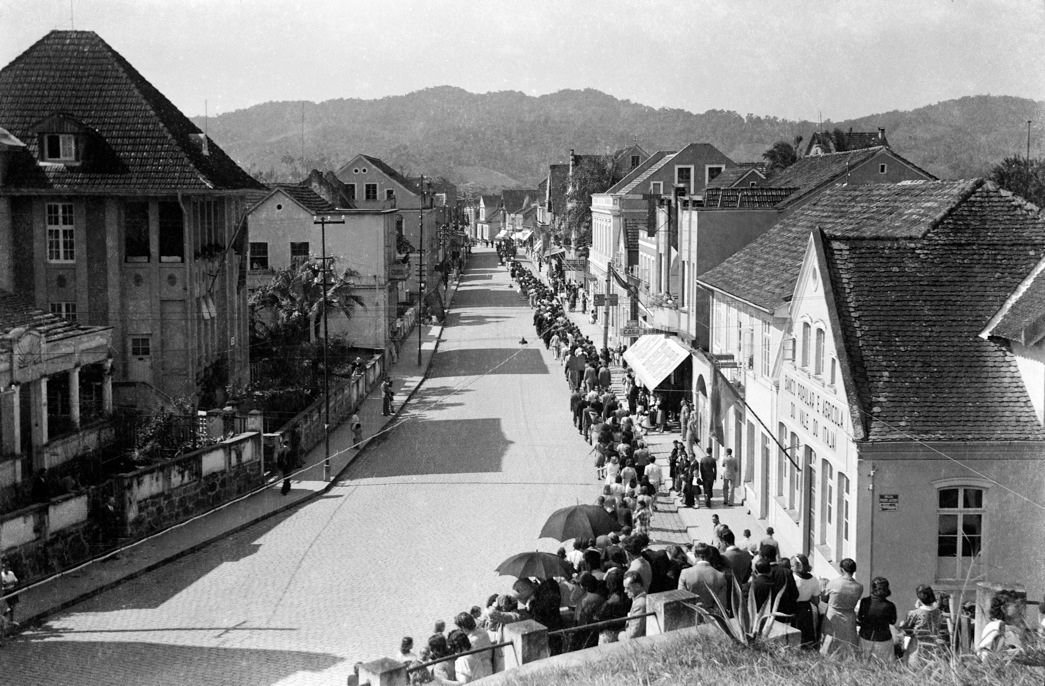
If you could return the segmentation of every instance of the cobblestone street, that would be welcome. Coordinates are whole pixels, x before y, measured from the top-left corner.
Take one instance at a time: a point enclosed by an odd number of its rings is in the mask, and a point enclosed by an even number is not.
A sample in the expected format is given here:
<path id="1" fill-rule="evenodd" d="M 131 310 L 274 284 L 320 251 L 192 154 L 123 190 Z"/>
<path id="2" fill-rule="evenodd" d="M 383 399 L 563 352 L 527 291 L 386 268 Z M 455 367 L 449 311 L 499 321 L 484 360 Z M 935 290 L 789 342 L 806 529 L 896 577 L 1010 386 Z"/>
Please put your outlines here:
<path id="1" fill-rule="evenodd" d="M 393 654 L 403 634 L 424 640 L 436 619 L 445 618 L 509 587 L 510 578 L 499 578 L 492 569 L 509 554 L 535 549 L 554 551 L 559 543 L 536 537 L 546 517 L 558 507 L 593 500 L 599 491 L 592 474 L 590 448 L 569 424 L 567 387 L 553 358 L 535 339 L 526 302 L 509 287 L 507 275 L 490 252 L 477 252 L 463 280 L 429 375 L 393 429 L 374 441 L 328 494 L 71 608 L 5 645 L 2 653 L 5 682 L 15 684 L 133 683 L 140 684 L 340 684 L 355 662 Z"/>

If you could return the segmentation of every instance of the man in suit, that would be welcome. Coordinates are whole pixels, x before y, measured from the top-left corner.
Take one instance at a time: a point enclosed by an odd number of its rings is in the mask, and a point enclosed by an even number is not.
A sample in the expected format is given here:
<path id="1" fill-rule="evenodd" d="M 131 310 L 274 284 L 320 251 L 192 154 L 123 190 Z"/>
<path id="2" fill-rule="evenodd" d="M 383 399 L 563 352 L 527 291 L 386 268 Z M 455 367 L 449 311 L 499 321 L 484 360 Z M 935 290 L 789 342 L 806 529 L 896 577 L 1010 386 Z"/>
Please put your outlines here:
<path id="1" fill-rule="evenodd" d="M 721 539 L 726 545 L 725 551 L 721 554 L 732 571 L 734 577 L 741 586 L 747 583 L 750 577 L 752 568 L 752 556 L 746 551 L 735 545 L 735 536 L 733 532 L 727 529 L 721 533 Z"/>
<path id="2" fill-rule="evenodd" d="M 717 464 L 712 454 L 712 449 L 708 447 L 706 455 L 699 461 L 699 469 L 705 500 L 706 507 L 710 508 L 713 484 L 717 478 Z"/>
<path id="3" fill-rule="evenodd" d="M 695 594 L 698 598 L 698 604 L 706 610 L 715 613 L 720 612 L 716 597 L 723 607 L 728 607 L 726 578 L 723 573 L 713 568 L 710 564 L 710 547 L 702 542 L 696 545 L 694 549 L 696 564 L 682 571 L 679 577 L 678 588 Z"/>

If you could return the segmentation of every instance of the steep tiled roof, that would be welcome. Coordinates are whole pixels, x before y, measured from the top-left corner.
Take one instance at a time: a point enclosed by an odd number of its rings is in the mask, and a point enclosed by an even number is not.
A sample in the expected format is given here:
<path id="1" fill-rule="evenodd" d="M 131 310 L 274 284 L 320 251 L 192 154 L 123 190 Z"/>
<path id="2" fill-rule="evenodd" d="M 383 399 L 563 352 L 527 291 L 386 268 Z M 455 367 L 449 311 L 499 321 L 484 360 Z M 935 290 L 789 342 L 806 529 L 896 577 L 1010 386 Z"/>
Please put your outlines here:
<path id="1" fill-rule="evenodd" d="M 704 207 L 710 209 L 735 208 L 745 209 L 760 208 L 772 208 L 787 198 L 796 189 L 792 188 L 760 187 L 746 187 L 714 188 L 710 187 L 705 190 L 704 201 Z"/>
<path id="2" fill-rule="evenodd" d="M 677 152 L 673 151 L 657 151 L 633 170 L 620 181 L 604 193 L 608 195 L 631 193 L 654 173 L 665 165 Z"/>
<path id="3" fill-rule="evenodd" d="M 769 182 L 772 186 L 797 188 L 801 194 L 834 180 L 859 164 L 869 159 L 878 152 L 880 148 L 874 148 L 840 153 L 834 153 L 800 158 L 795 163 L 769 178 Z"/>
<path id="4" fill-rule="evenodd" d="M 521 212 L 524 208 L 526 203 L 536 201 L 538 192 L 534 189 L 504 189 L 502 192 L 502 197 L 506 211 L 510 214 Z"/>
<path id="5" fill-rule="evenodd" d="M 498 208 L 501 203 L 501 197 L 496 194 L 482 194 L 481 196 L 484 206 L 487 211 Z"/>
<path id="6" fill-rule="evenodd" d="M 1002 338 L 1027 345 L 1035 345 L 1045 334 L 1045 260 L 1042 260 L 1013 292 L 992 319 L 981 335 Z"/>
<path id="7" fill-rule="evenodd" d="M 824 227 L 825 259 L 857 397 L 866 437 L 873 441 L 924 440 L 1045 440 L 1014 358 L 1006 348 L 978 336 L 982 328 L 1045 251 L 1045 218 L 989 183 L 961 186 L 943 215 L 928 223 L 918 214 L 910 215 L 910 230 L 854 231 L 841 227 Z M 914 206 L 929 198 L 915 196 L 907 204 Z"/>
<path id="8" fill-rule="evenodd" d="M 367 160 L 372 166 L 377 168 L 392 179 L 415 195 L 420 194 L 415 184 L 408 178 L 403 175 L 379 158 L 364 154 L 359 155 Z"/>
<path id="9" fill-rule="evenodd" d="M 103 330 L 109 327 L 91 327 L 81 326 L 71 321 L 37 308 L 30 300 L 23 296 L 0 289 L 0 335 L 4 335 L 16 328 L 30 328 L 46 335 L 48 339 L 53 340 L 95 331 Z"/>
<path id="10" fill-rule="evenodd" d="M 85 31 L 52 31 L 0 71 L 0 122 L 28 147 L 12 167 L 6 187 L 109 192 L 223 189 L 256 189 L 262 186 L 232 161 L 213 141 L 207 141 L 205 153 L 200 130 L 134 68 L 94 32 Z M 54 121 L 56 117 L 82 130 L 91 140 L 81 165 L 39 164 L 35 162 L 41 131 L 36 128 L 41 122 Z"/>
<path id="11" fill-rule="evenodd" d="M 978 182 L 960 181 L 935 182 L 914 181 L 895 184 L 839 186 L 828 189 L 819 197 L 775 225 L 771 229 L 720 264 L 699 277 L 699 281 L 770 312 L 791 298 L 810 232 L 819 228 L 830 236 L 920 238 L 963 197 L 978 186 Z"/>
<path id="12" fill-rule="evenodd" d="M 745 177 L 749 174 L 757 174 L 757 178 L 761 180 L 765 178 L 764 174 L 756 167 L 755 163 L 743 163 L 736 166 L 728 167 L 720 173 L 708 183 L 707 188 L 720 188 L 733 187 Z"/>
<path id="13" fill-rule="evenodd" d="M 320 214 L 334 212 L 337 208 L 316 193 L 310 187 L 292 184 L 275 184 L 274 188 L 282 191 L 291 197 L 299 204 L 314 214 Z"/>

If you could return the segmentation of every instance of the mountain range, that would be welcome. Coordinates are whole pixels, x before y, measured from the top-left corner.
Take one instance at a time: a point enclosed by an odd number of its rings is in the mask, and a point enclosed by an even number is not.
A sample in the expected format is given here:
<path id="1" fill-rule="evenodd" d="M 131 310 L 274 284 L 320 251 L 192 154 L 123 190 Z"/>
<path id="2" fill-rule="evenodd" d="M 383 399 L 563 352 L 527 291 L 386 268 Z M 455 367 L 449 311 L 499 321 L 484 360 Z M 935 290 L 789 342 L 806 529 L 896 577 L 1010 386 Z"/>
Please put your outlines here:
<path id="1" fill-rule="evenodd" d="M 456 87 L 442 86 L 374 100 L 335 99 L 317 103 L 297 101 L 269 102 L 194 122 L 247 170 L 265 182 L 301 180 L 311 168 L 334 170 L 358 152 L 374 155 L 407 174 L 442 176 L 471 192 L 509 187 L 535 187 L 552 163 L 565 162 L 571 149 L 579 153 L 606 153 L 636 141 L 648 151 L 679 148 L 690 142 L 710 142 L 736 161 L 757 161 L 775 141 L 809 137 L 815 130 L 873 131 L 882 126 L 894 150 L 943 179 L 979 176 L 1004 157 L 1025 152 L 1028 119 L 1037 122 L 1038 137 L 1045 117 L 1045 103 L 1011 96 L 978 95 L 940 102 L 908 111 L 892 111 L 839 121 L 810 122 L 716 110 L 696 114 L 681 109 L 655 108 L 619 99 L 596 90 L 565 90 L 538 97 L 512 91 L 475 94 Z M 1039 141 L 1031 154 L 1042 154 Z"/>

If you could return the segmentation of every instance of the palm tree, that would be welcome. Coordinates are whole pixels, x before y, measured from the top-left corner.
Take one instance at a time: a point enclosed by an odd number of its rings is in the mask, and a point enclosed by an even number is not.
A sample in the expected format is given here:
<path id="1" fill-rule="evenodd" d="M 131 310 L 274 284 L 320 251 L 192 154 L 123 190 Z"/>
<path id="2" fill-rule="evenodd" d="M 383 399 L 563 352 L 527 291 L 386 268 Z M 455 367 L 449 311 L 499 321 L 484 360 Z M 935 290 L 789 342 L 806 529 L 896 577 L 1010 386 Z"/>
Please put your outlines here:
<path id="1" fill-rule="evenodd" d="M 252 347 L 254 353 L 278 355 L 288 347 L 308 344 L 312 324 L 321 320 L 326 307 L 332 312 L 341 312 L 347 318 L 351 318 L 357 305 L 365 307 L 362 299 L 353 293 L 354 283 L 352 279 L 359 274 L 349 268 L 338 274 L 331 257 L 325 297 L 323 290 L 323 270 L 318 261 L 308 261 L 296 267 L 288 267 L 276 271 L 271 281 L 254 292 L 249 299 L 252 327 Z"/>

